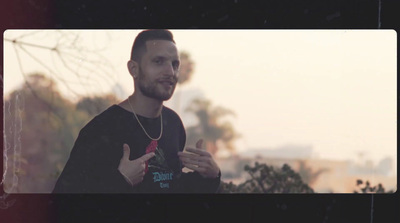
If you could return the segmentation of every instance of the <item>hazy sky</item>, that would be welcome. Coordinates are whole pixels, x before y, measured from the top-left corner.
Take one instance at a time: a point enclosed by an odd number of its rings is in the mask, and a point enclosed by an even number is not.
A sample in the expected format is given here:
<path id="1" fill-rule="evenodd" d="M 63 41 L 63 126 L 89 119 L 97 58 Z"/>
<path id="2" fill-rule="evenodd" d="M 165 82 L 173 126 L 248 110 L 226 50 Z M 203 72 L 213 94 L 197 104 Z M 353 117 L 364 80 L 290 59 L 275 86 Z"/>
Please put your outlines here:
<path id="1" fill-rule="evenodd" d="M 375 163 L 386 156 L 397 158 L 397 99 L 396 32 L 392 30 L 172 30 L 179 49 L 189 52 L 196 66 L 193 79 L 179 90 L 200 92 L 215 105 L 223 106 L 236 112 L 236 118 L 231 119 L 236 128 L 243 136 L 237 143 L 239 151 L 249 148 L 273 148 L 288 144 L 312 145 L 316 157 L 332 159 L 357 159 L 357 153 L 361 151 L 365 152 L 365 159 L 372 159 Z M 67 54 L 72 52 L 67 43 L 74 42 L 76 47 L 84 46 L 78 55 L 81 59 L 71 59 L 66 61 L 73 70 L 86 75 L 97 82 L 88 81 L 84 78 L 78 79 L 65 68 L 65 64 L 57 60 L 57 56 L 48 50 L 25 46 L 25 50 L 39 56 L 46 64 L 72 83 L 76 92 L 108 92 L 115 83 L 119 83 L 128 94 L 133 92 L 133 82 L 126 68 L 126 63 L 129 58 L 131 47 L 138 30 L 111 30 L 83 31 L 75 30 L 59 32 L 47 30 L 20 37 L 19 41 L 34 42 L 51 47 L 58 43 Z M 29 58 L 25 51 L 6 41 L 4 45 L 5 54 L 4 59 L 4 90 L 6 94 L 22 82 L 22 76 L 17 60 L 18 56 L 25 61 L 22 68 L 26 74 L 35 71 L 50 72 L 37 62 Z M 7 31 L 3 36 L 7 39 L 12 39 L 30 31 Z M 71 89 L 67 89 L 60 84 L 61 90 L 72 98 Z M 103 61 L 90 68 L 89 60 Z M 68 33 L 79 33 L 79 39 L 74 35 Z M 82 87 L 82 81 L 87 84 Z"/>

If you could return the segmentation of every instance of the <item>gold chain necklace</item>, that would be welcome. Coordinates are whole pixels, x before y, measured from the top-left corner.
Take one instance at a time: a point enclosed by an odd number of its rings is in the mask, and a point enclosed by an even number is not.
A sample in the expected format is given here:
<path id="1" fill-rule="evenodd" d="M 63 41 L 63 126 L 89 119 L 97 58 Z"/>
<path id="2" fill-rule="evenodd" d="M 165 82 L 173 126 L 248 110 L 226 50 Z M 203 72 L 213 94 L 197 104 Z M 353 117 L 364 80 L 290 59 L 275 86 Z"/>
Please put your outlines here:
<path id="1" fill-rule="evenodd" d="M 163 124 L 162 117 L 162 111 L 161 114 L 160 131 L 160 134 L 158 138 L 153 138 L 148 134 L 143 126 L 139 120 L 137 116 L 134 111 L 130 101 L 130 97 L 128 97 L 128 102 L 131 108 L 132 112 L 134 115 L 137 121 L 143 130 L 144 132 L 147 136 L 149 138 L 154 141 L 158 141 L 161 137 L 163 132 L 163 126 L 162 122 Z"/>

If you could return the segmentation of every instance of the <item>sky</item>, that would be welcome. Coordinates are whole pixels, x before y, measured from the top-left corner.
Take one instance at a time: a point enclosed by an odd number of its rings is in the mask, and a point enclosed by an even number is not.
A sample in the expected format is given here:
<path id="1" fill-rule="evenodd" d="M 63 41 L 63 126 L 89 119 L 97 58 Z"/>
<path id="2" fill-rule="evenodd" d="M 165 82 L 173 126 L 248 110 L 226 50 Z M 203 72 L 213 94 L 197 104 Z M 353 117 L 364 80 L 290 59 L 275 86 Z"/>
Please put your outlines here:
<path id="1" fill-rule="evenodd" d="M 275 148 L 289 144 L 312 146 L 314 158 L 342 160 L 357 160 L 360 152 L 364 153 L 364 159 L 370 159 L 376 164 L 385 157 L 397 158 L 397 66 L 396 61 L 397 39 L 395 30 L 172 30 L 178 49 L 188 52 L 195 63 L 193 78 L 184 86 L 177 88 L 176 95 L 200 95 L 212 101 L 213 105 L 227 108 L 235 112 L 235 117 L 228 118 L 242 136 L 236 143 L 238 150 Z M 126 65 L 134 38 L 142 30 L 9 30 L 4 33 L 4 90 L 5 96 L 23 82 L 23 75 L 38 71 L 68 81 L 71 87 L 66 89 L 60 81 L 59 89 L 72 100 L 76 100 L 76 94 L 108 93 L 118 83 L 126 94 L 131 94 L 133 90 L 133 81 L 127 70 Z M 25 45 L 21 48 L 9 41 L 16 38 L 20 41 L 51 47 L 58 46 L 65 59 L 61 62 L 55 51 Z M 183 121 L 186 126 L 191 123 L 190 117 L 182 114 Z M 174 108 L 177 97 L 173 97 L 166 105 Z M 18 58 L 24 62 L 22 69 L 18 64 Z M 38 56 L 39 60 L 31 59 L 29 54 Z"/>

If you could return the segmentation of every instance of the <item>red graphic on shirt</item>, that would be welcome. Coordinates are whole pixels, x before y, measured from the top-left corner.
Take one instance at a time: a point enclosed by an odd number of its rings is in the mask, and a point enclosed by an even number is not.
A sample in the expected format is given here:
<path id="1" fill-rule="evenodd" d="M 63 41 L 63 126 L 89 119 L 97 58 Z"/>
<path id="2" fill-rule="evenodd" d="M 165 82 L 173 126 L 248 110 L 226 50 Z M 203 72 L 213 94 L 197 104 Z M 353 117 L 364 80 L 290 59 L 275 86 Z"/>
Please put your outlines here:
<path id="1" fill-rule="evenodd" d="M 155 152 L 158 145 L 158 141 L 154 140 L 152 140 L 150 144 L 146 147 L 146 154 L 148 153 Z M 148 162 L 150 161 L 146 161 L 145 164 L 145 173 L 149 172 L 148 171 Z"/>

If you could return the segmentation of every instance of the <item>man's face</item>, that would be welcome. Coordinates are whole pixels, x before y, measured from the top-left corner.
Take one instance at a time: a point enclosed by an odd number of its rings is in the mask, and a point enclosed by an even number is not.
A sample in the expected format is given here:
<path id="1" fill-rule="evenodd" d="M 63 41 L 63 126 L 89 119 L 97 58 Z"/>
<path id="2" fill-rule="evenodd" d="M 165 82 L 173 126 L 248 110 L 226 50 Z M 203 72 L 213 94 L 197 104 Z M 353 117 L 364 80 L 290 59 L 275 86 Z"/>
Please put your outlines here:
<path id="1" fill-rule="evenodd" d="M 142 57 L 140 63 L 138 70 L 138 86 L 143 95 L 157 100 L 164 101 L 170 99 L 176 87 L 178 71 L 180 63 L 177 48 L 173 42 L 164 40 L 154 40 L 146 42 L 147 50 Z"/>

